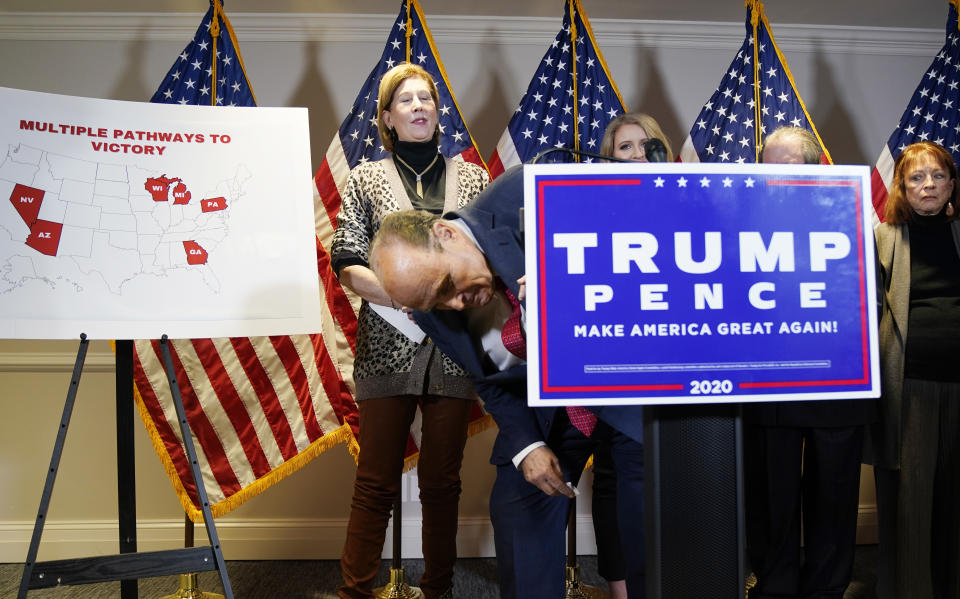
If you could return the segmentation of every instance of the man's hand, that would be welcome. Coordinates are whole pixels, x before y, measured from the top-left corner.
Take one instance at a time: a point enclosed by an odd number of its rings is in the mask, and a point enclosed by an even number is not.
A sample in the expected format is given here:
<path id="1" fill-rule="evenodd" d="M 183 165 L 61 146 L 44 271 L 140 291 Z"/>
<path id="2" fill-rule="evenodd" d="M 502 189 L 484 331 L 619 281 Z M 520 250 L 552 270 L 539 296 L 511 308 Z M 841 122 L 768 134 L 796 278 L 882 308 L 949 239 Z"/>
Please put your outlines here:
<path id="1" fill-rule="evenodd" d="M 575 496 L 573 489 L 567 486 L 555 454 L 547 446 L 541 446 L 530 452 L 520 463 L 520 469 L 526 481 L 536 486 L 547 495 L 564 495 L 571 498 Z"/>
<path id="2" fill-rule="evenodd" d="M 525 299 L 526 295 L 525 285 L 526 281 L 526 274 L 517 280 L 519 287 L 517 297 L 518 301 L 522 301 Z"/>

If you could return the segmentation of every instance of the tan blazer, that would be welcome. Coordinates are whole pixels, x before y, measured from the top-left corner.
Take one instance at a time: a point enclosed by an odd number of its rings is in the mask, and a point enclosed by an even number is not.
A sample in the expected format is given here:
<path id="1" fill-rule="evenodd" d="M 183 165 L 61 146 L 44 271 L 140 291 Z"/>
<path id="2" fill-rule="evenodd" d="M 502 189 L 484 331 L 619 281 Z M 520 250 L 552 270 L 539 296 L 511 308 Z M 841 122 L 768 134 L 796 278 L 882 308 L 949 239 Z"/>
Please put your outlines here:
<path id="1" fill-rule="evenodd" d="M 880 419 L 871 429 L 875 466 L 896 469 L 900 468 L 900 451 L 902 427 L 902 396 L 910 291 L 910 253 L 908 228 L 904 225 L 895 226 L 883 223 L 874 229 L 879 270 L 877 284 L 882 297 L 879 326 L 879 353 L 881 373 Z M 953 220 L 951 224 L 955 247 L 960 256 L 960 220 Z"/>

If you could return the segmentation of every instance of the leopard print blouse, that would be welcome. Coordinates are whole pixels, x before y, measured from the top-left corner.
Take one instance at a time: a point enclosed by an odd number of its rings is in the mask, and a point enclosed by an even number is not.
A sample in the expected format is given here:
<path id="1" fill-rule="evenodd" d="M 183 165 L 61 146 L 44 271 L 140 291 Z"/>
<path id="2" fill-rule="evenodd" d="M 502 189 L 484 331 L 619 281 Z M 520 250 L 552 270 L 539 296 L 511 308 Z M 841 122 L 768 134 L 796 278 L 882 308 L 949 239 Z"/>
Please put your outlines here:
<path id="1" fill-rule="evenodd" d="M 475 397 L 468 375 L 460 366 L 437 349 L 428 338 L 419 344 L 415 343 L 380 317 L 364 299 L 359 313 L 354 374 L 358 400 L 399 395 L 436 395 L 463 398 Z M 369 243 L 387 213 L 414 208 L 407 195 L 393 158 L 388 157 L 379 161 L 360 164 L 352 170 L 342 195 L 337 228 L 332 241 L 331 256 L 335 264 L 345 256 L 353 256 L 367 262 Z M 485 170 L 474 164 L 447 158 L 445 164 L 444 212 L 462 207 L 477 195 L 487 184 L 488 176 Z"/>

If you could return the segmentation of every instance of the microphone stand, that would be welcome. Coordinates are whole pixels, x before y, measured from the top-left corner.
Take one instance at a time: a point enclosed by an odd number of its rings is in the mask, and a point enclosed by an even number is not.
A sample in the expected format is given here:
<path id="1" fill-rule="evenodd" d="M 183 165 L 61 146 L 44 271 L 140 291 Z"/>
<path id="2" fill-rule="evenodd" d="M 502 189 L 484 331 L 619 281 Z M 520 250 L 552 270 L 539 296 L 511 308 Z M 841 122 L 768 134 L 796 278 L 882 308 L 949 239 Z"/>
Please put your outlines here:
<path id="1" fill-rule="evenodd" d="M 540 152 L 531 159 L 529 164 L 537 164 L 545 157 L 555 153 L 567 153 L 572 154 L 578 157 L 586 157 L 596 159 L 605 162 L 614 162 L 627 163 L 631 161 L 613 157 L 576 149 L 564 147 L 552 147 Z"/>
<path id="2" fill-rule="evenodd" d="M 567 153 L 580 157 L 586 157 L 605 162 L 628 163 L 632 161 L 587 151 L 565 147 L 552 147 L 538 153 L 530 162 L 530 164 L 537 164 L 545 157 L 551 154 L 560 152 Z M 652 138 L 643 142 L 644 152 L 649 162 L 667 162 L 667 154 L 666 147 L 660 139 L 656 138 Z"/>

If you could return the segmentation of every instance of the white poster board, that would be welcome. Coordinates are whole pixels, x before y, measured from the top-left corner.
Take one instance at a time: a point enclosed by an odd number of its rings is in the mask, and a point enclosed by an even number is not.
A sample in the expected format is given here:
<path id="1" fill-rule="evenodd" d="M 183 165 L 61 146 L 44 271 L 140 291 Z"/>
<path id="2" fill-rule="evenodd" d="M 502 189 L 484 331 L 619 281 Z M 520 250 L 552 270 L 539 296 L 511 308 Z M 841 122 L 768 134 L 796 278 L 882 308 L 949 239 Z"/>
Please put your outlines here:
<path id="1" fill-rule="evenodd" d="M 0 338 L 75 339 L 83 332 L 93 339 L 156 338 L 165 333 L 173 338 L 268 335 L 319 332 L 321 308 L 317 271 L 308 120 L 306 108 L 241 108 L 169 105 L 80 98 L 0 88 L 0 264 Z"/>

